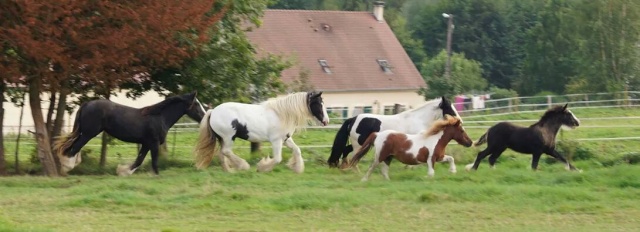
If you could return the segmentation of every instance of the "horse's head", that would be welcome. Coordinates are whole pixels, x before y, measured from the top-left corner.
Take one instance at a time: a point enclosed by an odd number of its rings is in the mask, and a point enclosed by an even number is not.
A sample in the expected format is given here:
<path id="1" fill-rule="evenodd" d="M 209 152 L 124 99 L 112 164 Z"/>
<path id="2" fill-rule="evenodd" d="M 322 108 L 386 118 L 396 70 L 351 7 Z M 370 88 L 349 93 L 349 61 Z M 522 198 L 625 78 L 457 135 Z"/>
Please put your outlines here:
<path id="1" fill-rule="evenodd" d="M 309 92 L 307 95 L 307 102 L 309 109 L 311 113 L 314 117 L 317 120 L 322 123 L 323 126 L 325 126 L 329 123 L 329 119 L 328 114 L 325 107 L 324 108 L 323 100 L 321 96 L 322 92 L 314 93 L 316 92 Z"/>
<path id="2" fill-rule="evenodd" d="M 553 120 L 557 120 L 561 125 L 568 128 L 573 129 L 579 126 L 580 125 L 580 121 L 571 111 L 567 109 L 568 105 L 568 104 L 563 105 L 565 106 L 557 106 L 550 109 L 543 115 L 543 119 Z"/>
<path id="3" fill-rule="evenodd" d="M 446 115 L 449 115 L 457 117 L 461 120 L 460 116 L 452 103 L 444 96 L 443 97 L 442 95 L 440 104 L 438 106 L 439 110 L 440 108 L 442 112 L 442 116 L 444 119 Z"/>
<path id="4" fill-rule="evenodd" d="M 472 145 L 473 141 L 467 134 L 462 126 L 462 120 L 458 117 L 447 115 L 445 115 L 446 124 L 444 124 L 443 131 L 442 139 L 445 139 L 445 141 L 455 140 L 457 143 L 466 147 L 470 147 Z"/>
<path id="5" fill-rule="evenodd" d="M 185 114 L 192 119 L 198 122 L 200 122 L 204 116 L 205 114 L 205 110 L 203 106 L 199 100 L 197 98 L 197 92 L 192 92 L 194 93 L 187 94 L 184 98 L 189 105 L 189 106 L 186 110 Z"/>

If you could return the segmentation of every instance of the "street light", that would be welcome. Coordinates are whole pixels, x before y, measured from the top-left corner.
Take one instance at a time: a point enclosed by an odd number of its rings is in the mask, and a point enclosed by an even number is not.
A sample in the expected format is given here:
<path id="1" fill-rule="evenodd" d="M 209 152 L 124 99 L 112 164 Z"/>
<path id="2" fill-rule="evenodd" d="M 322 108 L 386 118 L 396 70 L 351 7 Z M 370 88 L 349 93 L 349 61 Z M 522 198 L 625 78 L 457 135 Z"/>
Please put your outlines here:
<path id="1" fill-rule="evenodd" d="M 455 17 L 451 14 L 443 13 L 442 14 L 443 17 L 448 19 L 447 38 L 446 51 L 447 49 L 447 60 L 445 68 L 445 76 L 448 80 L 449 79 L 451 74 L 451 49 L 452 35 L 454 27 L 453 22 L 453 17 Z"/>

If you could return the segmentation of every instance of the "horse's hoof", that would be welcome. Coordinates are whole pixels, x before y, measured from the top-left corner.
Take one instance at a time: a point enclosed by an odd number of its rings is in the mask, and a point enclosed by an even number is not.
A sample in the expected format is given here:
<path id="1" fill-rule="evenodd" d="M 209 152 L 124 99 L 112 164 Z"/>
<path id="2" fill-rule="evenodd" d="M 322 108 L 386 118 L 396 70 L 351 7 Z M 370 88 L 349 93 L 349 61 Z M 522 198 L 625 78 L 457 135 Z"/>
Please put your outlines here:
<path id="1" fill-rule="evenodd" d="M 457 171 L 456 169 L 453 169 L 449 171 L 454 174 L 458 172 Z"/>
<path id="2" fill-rule="evenodd" d="M 473 166 L 473 164 L 469 164 L 465 166 L 465 170 L 467 171 L 471 171 L 471 170 Z"/>
<path id="3" fill-rule="evenodd" d="M 117 166 L 116 171 L 117 175 L 120 176 L 128 176 L 128 174 L 129 166 L 127 165 L 123 165 L 121 164 Z"/>

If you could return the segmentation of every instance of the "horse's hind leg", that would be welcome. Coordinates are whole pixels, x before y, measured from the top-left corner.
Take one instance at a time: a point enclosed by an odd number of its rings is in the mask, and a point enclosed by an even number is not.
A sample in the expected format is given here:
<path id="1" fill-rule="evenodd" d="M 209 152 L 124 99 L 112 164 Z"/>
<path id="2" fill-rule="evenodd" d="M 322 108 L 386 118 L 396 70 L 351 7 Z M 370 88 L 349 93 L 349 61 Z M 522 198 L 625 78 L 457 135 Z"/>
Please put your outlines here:
<path id="1" fill-rule="evenodd" d="M 303 157 L 302 157 L 300 148 L 296 145 L 291 137 L 285 140 L 285 145 L 292 150 L 293 153 L 291 159 L 290 157 L 288 164 L 286 165 L 296 173 L 302 173 L 304 170 L 304 162 Z"/>
<path id="2" fill-rule="evenodd" d="M 381 173 L 385 179 L 386 180 L 390 180 L 389 175 L 389 170 L 390 164 L 393 158 L 394 157 L 390 156 L 386 158 L 382 163 L 381 169 Z"/>
<path id="3" fill-rule="evenodd" d="M 343 152 L 342 157 L 341 169 L 344 169 L 348 167 L 349 165 L 348 159 L 347 158 L 349 153 L 351 153 L 354 149 L 352 144 L 348 144 L 350 145 L 345 146 L 345 148 Z"/>
<path id="4" fill-rule="evenodd" d="M 378 158 L 377 156 L 371 164 L 369 168 L 361 180 L 362 181 L 364 182 L 367 181 L 373 170 L 380 162 L 379 163 Z"/>
<path id="5" fill-rule="evenodd" d="M 81 163 L 81 155 L 79 154 L 82 148 L 94 137 L 98 135 L 102 131 L 99 127 L 96 129 L 85 132 L 81 132 L 79 136 L 74 140 L 72 144 L 67 150 L 63 151 L 63 157 L 59 157 L 62 168 L 62 172 L 65 173 L 71 170 L 76 166 Z"/>
<path id="6" fill-rule="evenodd" d="M 230 161 L 226 157 L 221 150 L 217 152 L 217 156 L 219 157 L 222 169 L 226 172 L 233 172 L 233 170 L 229 165 L 227 161 Z"/>
<path id="7" fill-rule="evenodd" d="M 234 167 L 238 170 L 247 170 L 251 167 L 250 166 L 247 162 L 247 161 L 234 154 L 232 150 L 233 142 L 234 141 L 230 138 L 223 138 L 222 141 L 221 151 L 225 157 L 229 159 Z"/>

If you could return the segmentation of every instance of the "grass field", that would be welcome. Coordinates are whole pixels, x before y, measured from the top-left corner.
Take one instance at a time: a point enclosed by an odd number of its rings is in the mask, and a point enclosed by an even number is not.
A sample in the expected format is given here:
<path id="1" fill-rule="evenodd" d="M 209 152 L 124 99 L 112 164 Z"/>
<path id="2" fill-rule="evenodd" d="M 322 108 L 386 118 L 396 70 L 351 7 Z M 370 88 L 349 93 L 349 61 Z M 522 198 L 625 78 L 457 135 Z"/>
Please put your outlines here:
<path id="1" fill-rule="evenodd" d="M 384 181 L 377 170 L 365 184 L 359 181 L 364 173 L 346 172 L 327 168 L 324 164 L 329 148 L 303 148 L 303 155 L 306 160 L 305 174 L 295 174 L 280 164 L 272 173 L 255 173 L 255 165 L 249 172 L 223 173 L 216 164 L 204 171 L 198 171 L 191 167 L 191 147 L 195 139 L 195 132 L 177 133 L 175 151 L 170 135 L 167 155 L 161 162 L 161 176 L 151 176 L 147 164 L 132 176 L 123 178 L 112 175 L 116 164 L 130 162 L 136 149 L 115 141 L 110 149 L 108 170 L 94 172 L 98 148 L 94 147 L 80 167 L 66 178 L 51 178 L 32 176 L 0 177 L 0 231 L 287 231 L 432 231 L 436 230 L 459 231 L 636 231 L 640 226 L 640 166 L 636 164 L 640 146 L 636 140 L 596 141 L 577 141 L 586 138 L 640 136 L 640 119 L 582 120 L 582 128 L 562 132 L 559 139 L 582 173 L 565 171 L 563 165 L 549 161 L 540 163 L 540 171 L 529 171 L 530 156 L 507 152 L 499 159 L 496 170 L 489 169 L 485 160 L 477 172 L 466 172 L 463 167 L 474 158 L 479 149 L 449 145 L 448 153 L 455 155 L 459 173 L 450 174 L 445 165 L 437 165 L 435 178 L 426 178 L 426 166 L 408 170 L 396 162 L 392 163 L 390 173 L 391 181 Z M 300 146 L 331 144 L 336 129 L 306 130 L 294 138 Z M 603 118 L 640 115 L 637 109 L 573 109 L 578 118 Z M 541 113 L 522 114 L 465 119 L 471 138 L 477 138 L 486 129 L 473 126 L 492 125 L 471 123 L 472 120 L 504 120 L 537 119 Z M 25 144 L 20 155 L 23 166 L 38 167 L 28 162 L 32 148 Z M 248 155 L 248 149 L 242 148 L 237 151 L 254 165 L 260 155 Z M 366 157 L 359 168 L 364 171 L 369 163 Z M 267 144 L 263 144 L 263 156 L 271 152 Z M 7 154 L 13 154 L 11 146 L 7 144 Z M 285 159 L 291 152 L 285 149 Z M 85 173 L 102 173 L 93 176 Z M 97 139 L 91 144 L 100 144 Z M 249 146 L 241 142 L 238 146 Z"/>

